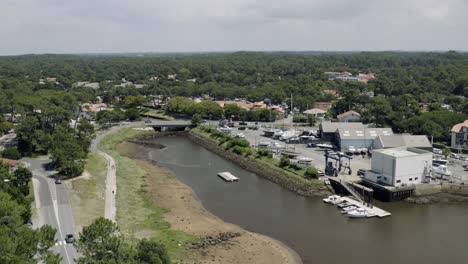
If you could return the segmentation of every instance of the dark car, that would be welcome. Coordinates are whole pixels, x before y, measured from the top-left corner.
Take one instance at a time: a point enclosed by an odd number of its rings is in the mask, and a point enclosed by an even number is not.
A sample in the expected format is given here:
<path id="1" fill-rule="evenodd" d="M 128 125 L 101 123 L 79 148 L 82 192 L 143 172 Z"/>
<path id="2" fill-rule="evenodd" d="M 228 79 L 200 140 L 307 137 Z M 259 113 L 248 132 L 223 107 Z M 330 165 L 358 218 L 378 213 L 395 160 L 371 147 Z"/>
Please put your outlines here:
<path id="1" fill-rule="evenodd" d="M 317 143 L 311 142 L 309 143 L 307 143 L 307 147 L 312 148 L 313 147 L 317 147 Z"/>
<path id="2" fill-rule="evenodd" d="M 239 123 L 239 125 L 243 126 L 247 126 L 247 122 L 242 121 L 242 122 Z"/>
<path id="3" fill-rule="evenodd" d="M 61 179 L 57 177 L 56 179 L 55 177 L 55 184 L 61 184 L 62 182 L 62 180 Z"/>
<path id="4" fill-rule="evenodd" d="M 143 122 L 148 123 L 152 123 L 152 121 L 148 119 L 147 119 Z"/>
<path id="5" fill-rule="evenodd" d="M 364 169 L 360 169 L 357 171 L 357 175 L 360 176 L 364 176 L 365 174 L 365 170 Z"/>
<path id="6" fill-rule="evenodd" d="M 76 241 L 73 234 L 67 234 L 65 238 L 65 242 L 69 244 L 74 243 Z"/>

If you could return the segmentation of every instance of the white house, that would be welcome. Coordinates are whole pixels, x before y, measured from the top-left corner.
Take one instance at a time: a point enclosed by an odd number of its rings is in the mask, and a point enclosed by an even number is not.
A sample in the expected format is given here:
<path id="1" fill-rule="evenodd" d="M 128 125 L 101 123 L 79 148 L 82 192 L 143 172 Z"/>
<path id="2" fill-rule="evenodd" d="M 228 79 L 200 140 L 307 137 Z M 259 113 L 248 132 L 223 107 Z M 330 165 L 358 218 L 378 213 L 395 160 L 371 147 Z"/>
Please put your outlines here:
<path id="1" fill-rule="evenodd" d="M 361 116 L 360 114 L 356 112 L 351 110 L 352 111 L 348 111 L 337 116 L 338 121 L 341 122 L 357 122 L 361 120 Z"/>
<path id="2" fill-rule="evenodd" d="M 451 147 L 453 148 L 466 147 L 468 140 L 468 120 L 466 120 L 462 123 L 460 123 L 453 126 L 451 130 Z"/>
<path id="3" fill-rule="evenodd" d="M 366 172 L 364 178 L 367 180 L 378 184 L 398 187 L 399 186 L 406 186 L 414 184 L 420 184 L 429 181 L 432 168 L 432 153 L 430 152 L 414 148 L 404 147 L 399 148 L 395 148 L 374 150 L 372 153 L 371 170 Z"/>
<path id="4" fill-rule="evenodd" d="M 314 109 L 310 109 L 303 112 L 303 114 L 308 115 L 312 115 L 318 118 L 324 118 L 324 117 L 327 112 L 328 111 L 326 111 L 322 109 L 316 108 L 312 108 Z"/>

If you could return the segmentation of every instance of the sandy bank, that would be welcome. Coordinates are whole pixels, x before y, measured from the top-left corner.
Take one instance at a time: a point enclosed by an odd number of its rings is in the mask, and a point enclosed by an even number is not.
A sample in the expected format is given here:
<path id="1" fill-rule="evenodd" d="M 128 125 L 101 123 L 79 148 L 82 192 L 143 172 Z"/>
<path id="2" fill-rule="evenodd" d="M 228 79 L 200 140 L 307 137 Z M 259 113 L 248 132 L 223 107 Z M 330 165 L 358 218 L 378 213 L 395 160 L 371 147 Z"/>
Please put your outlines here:
<path id="1" fill-rule="evenodd" d="M 172 228 L 198 236 L 214 235 L 225 232 L 239 232 L 240 236 L 223 243 L 202 249 L 191 249 L 187 250 L 184 263 L 256 263 L 260 264 L 291 263 L 302 263 L 299 256 L 292 250 L 282 243 L 266 236 L 247 231 L 235 225 L 223 221 L 206 210 L 190 187 L 182 183 L 170 172 L 157 166 L 146 160 L 146 154 L 145 147 L 126 142 L 118 145 L 117 150 L 123 155 L 133 158 L 146 173 L 146 182 L 148 186 L 148 196 L 157 206 L 170 209 L 165 215 L 166 220 L 171 224 Z"/>

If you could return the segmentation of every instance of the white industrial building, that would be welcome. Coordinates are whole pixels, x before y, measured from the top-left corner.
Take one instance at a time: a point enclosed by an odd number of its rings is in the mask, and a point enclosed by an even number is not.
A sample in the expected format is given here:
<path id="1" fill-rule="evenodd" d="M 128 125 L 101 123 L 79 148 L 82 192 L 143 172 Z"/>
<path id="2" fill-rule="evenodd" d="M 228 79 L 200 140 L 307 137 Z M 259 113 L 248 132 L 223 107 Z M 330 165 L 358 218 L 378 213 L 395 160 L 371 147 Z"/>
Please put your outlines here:
<path id="1" fill-rule="evenodd" d="M 374 150 L 372 155 L 371 166 L 371 170 L 365 173 L 364 179 L 381 185 L 386 185 L 398 187 L 424 183 L 429 181 L 432 168 L 432 153 L 420 149 L 405 147 L 395 148 Z"/>
<path id="2" fill-rule="evenodd" d="M 336 142 L 339 148 L 343 151 L 345 151 L 351 146 L 358 148 L 371 148 L 373 144 L 375 139 L 380 136 L 383 137 L 393 135 L 393 132 L 391 128 L 372 128 L 363 127 L 359 128 L 338 128 L 336 134 Z"/>

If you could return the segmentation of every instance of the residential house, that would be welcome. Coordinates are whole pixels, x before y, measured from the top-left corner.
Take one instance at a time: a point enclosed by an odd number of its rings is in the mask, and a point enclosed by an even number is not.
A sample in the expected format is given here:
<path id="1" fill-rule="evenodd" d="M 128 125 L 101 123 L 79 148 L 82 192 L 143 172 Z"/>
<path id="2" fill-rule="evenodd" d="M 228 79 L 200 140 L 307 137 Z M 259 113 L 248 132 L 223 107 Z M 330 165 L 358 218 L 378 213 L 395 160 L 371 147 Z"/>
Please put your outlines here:
<path id="1" fill-rule="evenodd" d="M 88 112 L 95 113 L 100 111 L 109 110 L 109 111 L 113 110 L 113 108 L 108 106 L 106 103 L 99 103 L 93 104 L 89 103 L 85 103 L 81 105 L 81 108 L 83 112 Z"/>
<path id="2" fill-rule="evenodd" d="M 0 158 L 0 162 L 4 164 L 7 164 L 9 167 L 10 172 L 12 172 L 19 168 L 21 164 L 21 162 L 17 160 L 8 159 L 4 158 Z"/>
<path id="3" fill-rule="evenodd" d="M 351 110 L 337 116 L 338 121 L 341 122 L 357 122 L 361 120 L 361 115 L 357 112 Z"/>
<path id="4" fill-rule="evenodd" d="M 72 87 L 76 88 L 77 87 L 83 87 L 95 89 L 99 89 L 100 88 L 100 84 L 96 82 L 77 82 L 72 85 Z"/>
<path id="5" fill-rule="evenodd" d="M 322 109 L 323 110 L 327 111 L 332 108 L 333 102 L 315 102 L 314 104 L 314 108 Z"/>
<path id="6" fill-rule="evenodd" d="M 310 109 L 303 112 L 303 114 L 308 115 L 312 115 L 316 117 L 317 118 L 324 118 L 327 111 L 319 108 L 312 108 L 314 109 Z"/>
<path id="7" fill-rule="evenodd" d="M 454 148 L 463 148 L 467 146 L 468 140 L 468 120 L 466 120 L 462 123 L 460 123 L 453 126 L 451 130 L 451 147 Z"/>

